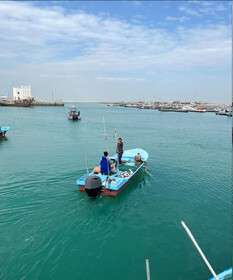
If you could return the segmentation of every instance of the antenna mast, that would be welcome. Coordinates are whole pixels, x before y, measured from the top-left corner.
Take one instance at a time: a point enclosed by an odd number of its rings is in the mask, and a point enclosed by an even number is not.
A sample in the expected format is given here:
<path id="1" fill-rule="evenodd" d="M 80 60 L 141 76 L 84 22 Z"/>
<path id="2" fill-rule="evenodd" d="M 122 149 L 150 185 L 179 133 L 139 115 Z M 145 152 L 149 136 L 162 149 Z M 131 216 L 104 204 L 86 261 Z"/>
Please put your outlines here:
<path id="1" fill-rule="evenodd" d="M 104 116 L 103 118 L 103 122 L 104 130 L 104 134 L 100 134 L 105 137 L 106 146 L 106 150 L 109 154 L 108 147 L 108 141 L 107 137 L 115 137 L 115 138 L 117 142 L 116 128 L 114 134 L 115 135 L 110 135 L 106 134 L 105 121 Z"/>
<path id="2" fill-rule="evenodd" d="M 106 145 L 106 150 L 108 153 L 108 143 L 106 131 L 105 124 L 105 120 L 103 116 L 103 118 L 104 132 L 105 139 Z"/>

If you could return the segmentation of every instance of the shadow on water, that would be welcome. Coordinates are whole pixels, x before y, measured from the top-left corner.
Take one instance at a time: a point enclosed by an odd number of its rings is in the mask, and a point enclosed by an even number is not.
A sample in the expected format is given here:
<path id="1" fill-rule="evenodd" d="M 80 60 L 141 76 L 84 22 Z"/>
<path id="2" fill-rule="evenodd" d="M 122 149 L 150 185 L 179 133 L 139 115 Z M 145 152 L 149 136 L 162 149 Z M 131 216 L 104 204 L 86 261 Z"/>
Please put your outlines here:
<path id="1" fill-rule="evenodd" d="M 1 137 L 0 138 L 0 144 L 4 142 L 8 141 L 8 138 L 5 136 Z"/>

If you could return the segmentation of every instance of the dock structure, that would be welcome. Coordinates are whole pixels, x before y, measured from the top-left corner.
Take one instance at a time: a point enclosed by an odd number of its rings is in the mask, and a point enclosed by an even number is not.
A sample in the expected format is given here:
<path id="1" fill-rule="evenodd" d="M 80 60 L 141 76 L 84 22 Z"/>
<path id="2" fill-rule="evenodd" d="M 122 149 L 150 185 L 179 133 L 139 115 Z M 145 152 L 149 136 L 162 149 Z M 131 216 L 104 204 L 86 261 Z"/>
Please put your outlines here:
<path id="1" fill-rule="evenodd" d="M 34 101 L 29 105 L 32 106 L 64 106 L 64 102 L 60 100 L 38 100 L 34 99 Z M 0 101 L 2 101 L 10 103 L 14 103 L 14 99 L 3 96 L 0 96 Z"/>
<path id="2" fill-rule="evenodd" d="M 178 101 L 168 102 L 147 102 L 141 101 L 135 102 L 119 101 L 117 102 L 112 102 L 107 103 L 107 106 L 118 106 L 130 108 L 146 109 L 157 110 L 163 112 L 199 112 L 197 113 L 212 112 L 218 114 L 216 115 L 221 115 L 232 116 L 232 109 L 231 105 L 227 104 L 215 104 L 204 102 L 182 102 Z"/>
<path id="3" fill-rule="evenodd" d="M 64 106 L 64 102 L 60 100 L 34 100 L 31 105 L 32 106 Z"/>

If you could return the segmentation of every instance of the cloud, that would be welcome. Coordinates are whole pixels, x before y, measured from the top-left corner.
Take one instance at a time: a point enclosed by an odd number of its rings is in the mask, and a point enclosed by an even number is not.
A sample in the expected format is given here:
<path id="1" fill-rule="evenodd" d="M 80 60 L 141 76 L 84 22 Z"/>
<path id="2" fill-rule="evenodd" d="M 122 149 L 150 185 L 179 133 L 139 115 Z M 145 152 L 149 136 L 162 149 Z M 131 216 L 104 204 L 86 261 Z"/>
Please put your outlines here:
<path id="1" fill-rule="evenodd" d="M 224 3 L 216 2 L 198 1 L 189 1 L 189 4 L 194 3 L 199 5 L 194 8 L 192 8 L 191 10 L 190 5 L 183 5 L 178 8 L 179 10 L 180 11 L 193 16 L 202 17 L 207 15 L 211 15 L 217 17 L 219 17 L 219 13 L 229 10 L 229 6 Z"/>
<path id="2" fill-rule="evenodd" d="M 124 77 L 108 77 L 98 76 L 94 79 L 98 80 L 111 81 L 123 82 L 128 81 L 143 82 L 147 80 L 144 78 L 140 78 Z"/>
<path id="3" fill-rule="evenodd" d="M 172 21 L 177 21 L 181 23 L 185 22 L 189 20 L 189 18 L 184 16 L 182 17 L 175 17 L 167 16 L 165 20 Z"/>
<path id="4" fill-rule="evenodd" d="M 118 81 L 123 82 L 121 81 L 125 82 L 123 81 L 129 81 L 133 79 L 129 77 L 96 77 L 96 80 L 100 80 L 111 81 Z"/>
<path id="5" fill-rule="evenodd" d="M 0 73 L 9 76 L 23 76 L 31 79 L 39 77 L 43 79 L 51 77 L 55 81 L 60 82 L 62 78 L 72 80 L 73 84 L 79 82 L 98 83 L 108 81 L 121 82 L 125 85 L 126 80 L 131 83 L 138 82 L 146 82 L 154 77 L 147 77 L 146 73 L 156 71 L 162 72 L 177 71 L 200 71 L 208 69 L 222 69 L 228 71 L 230 67 L 231 55 L 231 26 L 222 24 L 202 25 L 182 26 L 172 30 L 153 27 L 141 24 L 134 24 L 127 21 L 101 15 L 96 15 L 79 10 L 71 10 L 55 6 L 45 7 L 35 6 L 33 2 L 1 2 L 0 4 L 0 54 L 1 60 Z M 168 16 L 167 21 L 183 23 L 191 19 L 185 16 L 180 17 Z M 185 13 L 194 15 L 192 10 L 183 5 L 179 10 Z"/>
<path id="6" fill-rule="evenodd" d="M 0 29 L 1 39 L 0 46 L 1 51 L 0 55 L 7 54 L 5 63 L 9 62 L 9 57 L 14 56 L 14 61 L 21 64 L 43 64 L 49 68 L 48 64 L 78 72 L 83 71 L 129 71 L 157 67 L 165 67 L 176 68 L 175 63 L 182 64 L 183 56 L 187 57 L 185 64 L 191 67 L 199 67 L 202 60 L 208 66 L 214 63 L 224 65 L 231 52 L 231 39 L 230 26 L 214 25 L 209 27 L 201 26 L 190 28 L 177 29 L 171 33 L 167 30 L 163 29 L 150 28 L 142 25 L 134 25 L 125 21 L 88 14 L 78 10 L 70 11 L 56 7 L 44 8 L 36 7 L 29 3 L 21 2 L 0 2 Z M 185 17 L 170 17 L 166 20 L 183 22 L 189 19 Z M 213 56 L 206 59 L 204 49 L 215 49 Z M 196 54 L 200 57 L 188 57 L 189 53 Z M 187 8 L 180 7 L 180 10 L 187 12 Z M 225 43 L 224 53 L 222 47 Z"/>
<path id="7" fill-rule="evenodd" d="M 131 1 L 127 2 L 129 3 L 133 6 L 135 7 L 139 7 L 141 4 L 141 2 L 139 1 Z"/>
<path id="8" fill-rule="evenodd" d="M 196 10 L 190 8 L 186 6 L 181 6 L 177 9 L 180 11 L 184 12 L 189 15 L 201 17 L 202 16 L 201 13 Z"/>
<path id="9" fill-rule="evenodd" d="M 203 1 L 202 0 L 200 4 L 203 6 L 208 7 L 213 5 L 213 3 L 211 2 Z"/>

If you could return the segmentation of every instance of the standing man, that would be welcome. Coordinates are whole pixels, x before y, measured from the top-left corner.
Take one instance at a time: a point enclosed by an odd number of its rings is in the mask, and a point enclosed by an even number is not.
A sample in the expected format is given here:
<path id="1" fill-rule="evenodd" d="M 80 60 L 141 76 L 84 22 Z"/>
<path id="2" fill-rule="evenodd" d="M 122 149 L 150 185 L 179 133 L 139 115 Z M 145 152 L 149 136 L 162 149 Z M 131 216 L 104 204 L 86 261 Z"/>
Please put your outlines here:
<path id="1" fill-rule="evenodd" d="M 123 143 L 121 138 L 118 138 L 117 143 L 116 152 L 118 156 L 118 166 L 121 166 L 122 164 L 121 160 L 123 153 Z"/>

